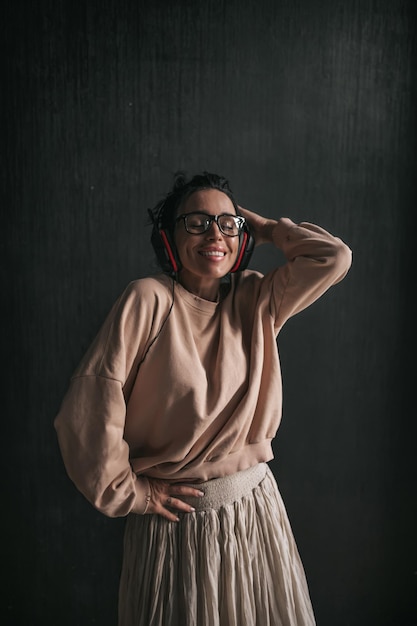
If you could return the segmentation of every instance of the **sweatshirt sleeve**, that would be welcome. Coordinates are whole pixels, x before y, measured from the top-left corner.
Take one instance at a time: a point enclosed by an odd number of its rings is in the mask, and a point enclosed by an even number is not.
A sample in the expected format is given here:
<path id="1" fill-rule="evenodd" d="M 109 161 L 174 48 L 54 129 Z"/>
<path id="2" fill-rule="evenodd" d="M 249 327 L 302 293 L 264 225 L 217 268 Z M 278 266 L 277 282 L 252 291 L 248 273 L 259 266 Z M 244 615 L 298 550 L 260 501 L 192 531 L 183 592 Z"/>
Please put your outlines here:
<path id="1" fill-rule="evenodd" d="M 137 289 L 137 280 L 129 286 L 113 307 L 97 336 L 74 373 L 55 420 L 54 424 L 62 457 L 67 473 L 78 489 L 94 507 L 109 517 L 126 516 L 129 512 L 140 513 L 144 511 L 149 487 L 147 479 L 134 474 L 129 461 L 129 448 L 124 436 L 126 409 L 125 383 L 140 361 L 152 336 L 166 312 L 166 297 L 159 301 L 154 294 L 143 294 Z"/>
<path id="2" fill-rule="evenodd" d="M 73 378 L 54 423 L 64 464 L 71 480 L 92 505 L 104 514 L 110 517 L 124 516 L 131 512 L 142 513 L 145 507 L 147 488 L 146 480 L 136 476 L 129 463 L 129 448 L 123 437 L 126 407 L 121 385 L 119 381 L 99 376 L 86 375 Z"/>
<path id="3" fill-rule="evenodd" d="M 325 293 L 329 288 L 342 280 L 348 272 L 352 262 L 352 253 L 349 247 L 339 238 L 334 236 L 319 226 L 306 222 L 296 224 L 288 218 L 281 218 L 275 227 L 273 233 L 273 243 L 281 249 L 287 260 L 285 264 L 268 274 L 265 278 L 264 287 L 272 294 L 271 303 L 271 312 L 275 319 L 275 327 L 280 329 L 287 319 L 303 310 Z"/>

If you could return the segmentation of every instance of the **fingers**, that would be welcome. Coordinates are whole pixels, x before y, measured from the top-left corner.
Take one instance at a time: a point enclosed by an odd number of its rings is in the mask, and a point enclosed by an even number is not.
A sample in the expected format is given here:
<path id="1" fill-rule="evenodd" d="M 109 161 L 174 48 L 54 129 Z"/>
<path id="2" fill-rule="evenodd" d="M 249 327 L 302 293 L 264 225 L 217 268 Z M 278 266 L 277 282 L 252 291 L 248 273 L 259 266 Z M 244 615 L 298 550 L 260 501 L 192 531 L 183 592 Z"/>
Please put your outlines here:
<path id="1" fill-rule="evenodd" d="M 181 496 L 189 496 L 198 498 L 204 496 L 204 492 L 198 489 L 184 485 L 179 485 L 173 484 L 175 485 L 171 485 L 170 490 L 172 493 L 172 495 Z"/>
<path id="2" fill-rule="evenodd" d="M 184 485 L 175 485 L 156 479 L 148 479 L 149 481 L 151 496 L 150 502 L 146 513 L 149 514 L 151 513 L 158 514 L 170 521 L 179 522 L 178 512 L 191 513 L 195 511 L 194 507 L 183 501 L 180 496 L 196 497 L 197 498 L 204 495 L 203 491 Z"/>

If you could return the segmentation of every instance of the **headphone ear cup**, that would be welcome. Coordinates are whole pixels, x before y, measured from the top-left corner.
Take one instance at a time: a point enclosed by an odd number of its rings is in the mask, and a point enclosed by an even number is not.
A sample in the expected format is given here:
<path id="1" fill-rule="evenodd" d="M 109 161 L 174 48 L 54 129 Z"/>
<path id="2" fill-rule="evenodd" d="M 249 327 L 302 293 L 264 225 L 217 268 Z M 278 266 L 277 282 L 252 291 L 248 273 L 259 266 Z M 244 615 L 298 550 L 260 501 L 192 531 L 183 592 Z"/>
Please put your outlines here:
<path id="1" fill-rule="evenodd" d="M 171 273 L 180 271 L 181 265 L 176 247 L 168 231 L 164 229 L 159 229 L 155 223 L 151 237 L 151 242 L 159 263 L 163 271 L 169 272 Z"/>
<path id="2" fill-rule="evenodd" d="M 253 236 L 250 231 L 249 227 L 245 224 L 242 231 L 241 235 L 239 237 L 239 247 L 236 261 L 233 267 L 229 272 L 234 273 L 246 269 L 249 263 L 254 250 L 255 244 L 255 240 Z"/>

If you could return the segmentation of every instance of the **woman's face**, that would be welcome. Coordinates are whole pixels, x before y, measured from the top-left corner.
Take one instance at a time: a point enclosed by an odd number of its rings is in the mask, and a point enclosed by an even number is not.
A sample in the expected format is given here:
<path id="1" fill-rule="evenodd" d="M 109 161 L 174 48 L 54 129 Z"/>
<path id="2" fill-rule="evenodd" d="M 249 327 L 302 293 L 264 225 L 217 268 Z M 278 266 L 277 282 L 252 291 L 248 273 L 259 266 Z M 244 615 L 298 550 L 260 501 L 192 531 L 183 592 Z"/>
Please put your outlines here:
<path id="1" fill-rule="evenodd" d="M 222 233 L 214 220 L 207 231 L 201 234 L 191 234 L 186 231 L 184 220 L 179 220 L 176 225 L 175 232 L 175 241 L 182 266 L 179 275 L 182 284 L 192 292 L 210 299 L 208 294 L 214 289 L 218 289 L 219 279 L 226 275 L 232 268 L 236 260 L 239 244 L 239 236 L 229 236 Z M 236 215 L 233 203 L 225 193 L 214 189 L 204 189 L 191 194 L 179 208 L 178 215 L 186 214 L 194 212 L 201 212 L 211 215 L 229 214 Z"/>

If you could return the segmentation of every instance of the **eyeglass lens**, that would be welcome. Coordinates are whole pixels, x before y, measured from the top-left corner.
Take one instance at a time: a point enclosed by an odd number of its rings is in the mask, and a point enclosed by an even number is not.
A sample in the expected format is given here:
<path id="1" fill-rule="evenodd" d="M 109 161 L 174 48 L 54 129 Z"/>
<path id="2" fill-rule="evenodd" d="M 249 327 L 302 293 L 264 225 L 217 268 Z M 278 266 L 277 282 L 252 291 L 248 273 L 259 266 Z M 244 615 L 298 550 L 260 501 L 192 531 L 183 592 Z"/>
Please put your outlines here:
<path id="1" fill-rule="evenodd" d="M 183 216 L 185 223 L 186 230 L 191 234 L 200 234 L 206 232 L 210 227 L 214 220 L 223 234 L 230 236 L 235 236 L 239 234 L 242 221 L 240 217 L 224 214 L 216 216 L 212 216 L 202 213 L 192 213 Z"/>

